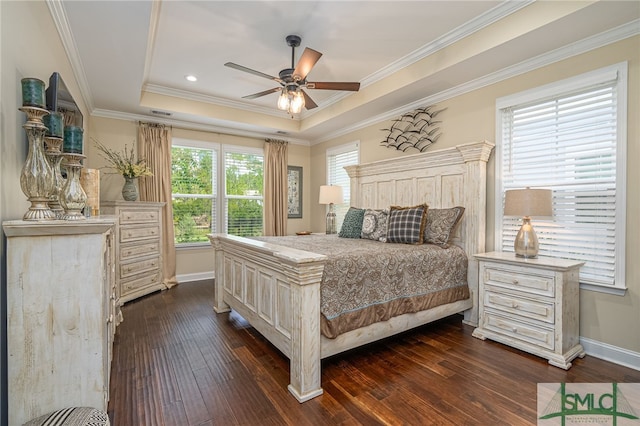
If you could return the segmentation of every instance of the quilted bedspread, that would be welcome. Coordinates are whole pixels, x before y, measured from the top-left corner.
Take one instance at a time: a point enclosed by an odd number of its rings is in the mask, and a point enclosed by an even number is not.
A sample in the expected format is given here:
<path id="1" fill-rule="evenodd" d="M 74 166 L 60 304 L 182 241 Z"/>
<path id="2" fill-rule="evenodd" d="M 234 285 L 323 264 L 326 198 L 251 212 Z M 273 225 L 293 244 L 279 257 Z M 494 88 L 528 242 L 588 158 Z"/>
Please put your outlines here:
<path id="1" fill-rule="evenodd" d="M 321 286 L 322 333 L 327 337 L 334 338 L 342 333 L 399 315 L 424 310 L 435 306 L 470 298 L 467 282 L 467 258 L 463 249 L 453 245 L 447 249 L 429 244 L 416 245 L 384 243 L 365 239 L 339 238 L 335 235 L 314 234 L 302 236 L 268 237 L 255 237 L 255 239 L 275 244 L 326 255 L 328 259 L 325 265 Z"/>

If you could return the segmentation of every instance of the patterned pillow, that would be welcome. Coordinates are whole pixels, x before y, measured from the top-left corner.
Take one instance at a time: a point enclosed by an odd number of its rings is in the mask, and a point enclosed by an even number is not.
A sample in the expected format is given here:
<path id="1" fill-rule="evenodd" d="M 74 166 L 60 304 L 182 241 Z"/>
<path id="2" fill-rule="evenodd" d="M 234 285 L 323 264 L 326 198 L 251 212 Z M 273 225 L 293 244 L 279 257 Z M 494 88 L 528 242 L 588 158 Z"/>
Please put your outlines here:
<path id="1" fill-rule="evenodd" d="M 387 227 L 389 212 L 388 210 L 380 210 L 366 209 L 364 215 L 362 226 L 361 238 L 375 240 L 377 241 L 386 242 L 387 232 Z"/>
<path id="2" fill-rule="evenodd" d="M 360 238 L 365 210 L 351 207 L 346 214 L 341 228 L 338 236 L 344 238 Z"/>
<path id="3" fill-rule="evenodd" d="M 426 222 L 428 206 L 424 204 L 419 206 L 409 207 L 405 207 L 391 206 L 388 223 L 387 238 L 387 242 L 392 243 L 419 244 L 423 244 L 423 235 Z"/>
<path id="4" fill-rule="evenodd" d="M 456 207 L 444 209 L 429 209 L 427 215 L 427 221 L 424 234 L 424 242 L 427 243 L 439 245 L 446 248 L 453 233 L 457 225 L 461 219 L 465 209 L 464 207 L 456 206 Z"/>
<path id="5" fill-rule="evenodd" d="M 70 407 L 50 413 L 27 422 L 22 426 L 56 426 L 60 425 L 71 426 L 84 426 L 88 425 L 97 426 L 108 426 L 110 423 L 108 416 L 104 411 L 88 407 Z"/>

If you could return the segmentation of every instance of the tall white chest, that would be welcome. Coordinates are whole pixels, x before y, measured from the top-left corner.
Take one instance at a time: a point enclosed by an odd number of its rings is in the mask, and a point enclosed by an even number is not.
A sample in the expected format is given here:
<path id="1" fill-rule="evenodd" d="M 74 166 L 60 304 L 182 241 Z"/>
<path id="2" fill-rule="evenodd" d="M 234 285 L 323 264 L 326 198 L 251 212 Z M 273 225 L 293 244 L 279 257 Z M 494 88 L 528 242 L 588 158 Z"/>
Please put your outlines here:
<path id="1" fill-rule="evenodd" d="M 162 268 L 163 253 L 162 248 L 162 210 L 165 204 L 161 202 L 151 202 L 103 201 L 101 205 L 101 213 L 117 217 L 115 253 L 116 259 L 116 278 L 119 294 L 119 303 L 122 304 L 155 291 L 166 289 L 163 281 Z"/>

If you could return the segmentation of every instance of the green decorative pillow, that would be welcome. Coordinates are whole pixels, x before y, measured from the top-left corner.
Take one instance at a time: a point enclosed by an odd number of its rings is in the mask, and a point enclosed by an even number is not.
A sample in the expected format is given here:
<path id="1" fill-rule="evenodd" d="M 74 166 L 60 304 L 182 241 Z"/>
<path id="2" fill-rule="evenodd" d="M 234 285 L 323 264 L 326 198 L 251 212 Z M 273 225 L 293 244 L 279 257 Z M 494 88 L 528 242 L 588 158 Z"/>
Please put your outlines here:
<path id="1" fill-rule="evenodd" d="M 387 238 L 387 242 L 392 243 L 419 244 L 423 244 L 423 235 L 426 222 L 428 206 L 425 204 L 413 207 L 405 207 L 391 206 L 388 224 Z"/>
<path id="2" fill-rule="evenodd" d="M 109 426 L 110 422 L 108 416 L 104 411 L 88 407 L 69 407 L 41 416 L 26 423 L 22 426 L 84 426 L 88 425 L 95 426 Z"/>
<path id="3" fill-rule="evenodd" d="M 362 226 L 361 238 L 374 240 L 384 242 L 386 242 L 389 211 L 387 210 L 380 210 L 366 209 L 364 215 Z"/>
<path id="4" fill-rule="evenodd" d="M 427 221 L 424 236 L 424 242 L 427 243 L 439 245 L 443 247 L 447 247 L 456 227 L 460 221 L 465 210 L 465 207 L 456 206 L 456 207 L 444 209 L 429 209 L 427 216 Z"/>
<path id="5" fill-rule="evenodd" d="M 346 214 L 340 231 L 338 236 L 344 238 L 360 238 L 361 236 L 362 227 L 365 210 L 357 208 L 351 207 Z"/>

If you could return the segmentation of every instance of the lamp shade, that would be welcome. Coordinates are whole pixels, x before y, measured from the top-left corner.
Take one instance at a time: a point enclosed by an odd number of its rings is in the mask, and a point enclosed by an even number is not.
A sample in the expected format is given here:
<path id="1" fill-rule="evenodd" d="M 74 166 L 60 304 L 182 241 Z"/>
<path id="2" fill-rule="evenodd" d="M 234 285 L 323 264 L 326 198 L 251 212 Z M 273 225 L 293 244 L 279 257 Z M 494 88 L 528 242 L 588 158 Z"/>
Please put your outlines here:
<path id="1" fill-rule="evenodd" d="M 507 190 L 505 194 L 504 216 L 553 216 L 552 199 L 552 191 L 547 189 L 535 189 L 525 188 L 527 189 Z"/>
<path id="2" fill-rule="evenodd" d="M 339 204 L 343 202 L 343 191 L 341 186 L 331 185 L 322 185 L 320 188 L 319 200 L 319 204 Z"/>

